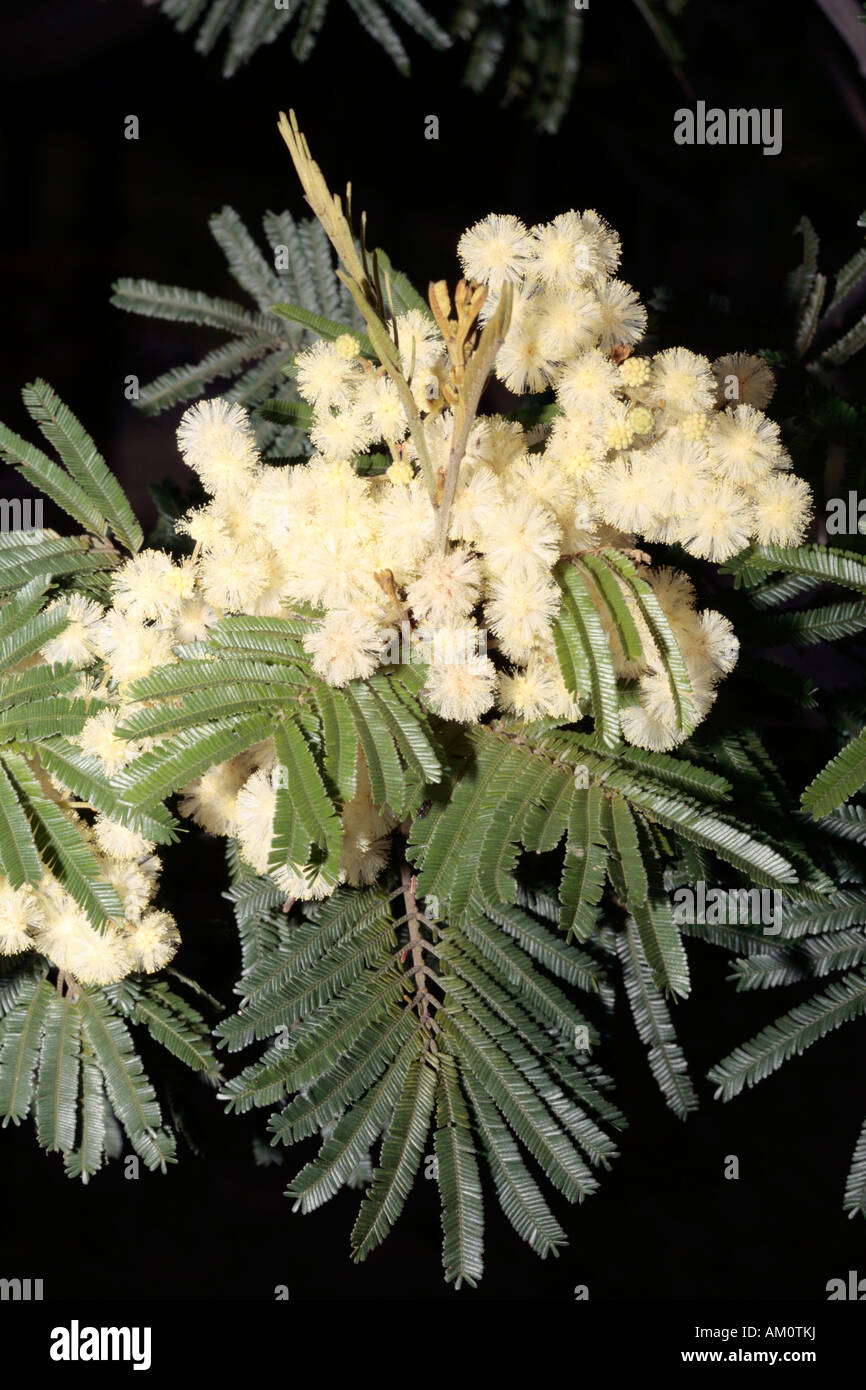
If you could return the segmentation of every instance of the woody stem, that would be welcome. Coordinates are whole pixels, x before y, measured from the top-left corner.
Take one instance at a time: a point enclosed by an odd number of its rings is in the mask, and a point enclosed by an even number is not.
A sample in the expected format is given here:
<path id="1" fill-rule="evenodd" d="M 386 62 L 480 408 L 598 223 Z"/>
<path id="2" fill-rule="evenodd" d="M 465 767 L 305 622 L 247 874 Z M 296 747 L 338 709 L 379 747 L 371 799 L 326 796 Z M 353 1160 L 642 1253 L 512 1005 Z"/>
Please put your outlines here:
<path id="1" fill-rule="evenodd" d="M 427 943 L 422 932 L 422 915 L 418 908 L 416 896 L 416 878 L 408 864 L 401 865 L 401 881 L 412 966 L 412 973 L 415 984 L 415 1000 L 422 1023 L 438 1033 L 439 1026 L 431 1010 L 436 1001 L 428 986 L 430 972 L 425 962 L 424 953 Z"/>

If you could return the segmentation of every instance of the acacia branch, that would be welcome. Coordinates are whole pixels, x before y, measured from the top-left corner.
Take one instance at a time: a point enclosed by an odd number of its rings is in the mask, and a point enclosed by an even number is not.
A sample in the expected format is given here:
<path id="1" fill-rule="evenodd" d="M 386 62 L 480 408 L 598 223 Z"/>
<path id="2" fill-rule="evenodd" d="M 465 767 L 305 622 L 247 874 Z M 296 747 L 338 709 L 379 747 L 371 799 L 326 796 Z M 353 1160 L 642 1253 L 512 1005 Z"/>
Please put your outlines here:
<path id="1" fill-rule="evenodd" d="M 437 515 L 434 549 L 443 554 L 447 548 L 450 514 L 459 479 L 460 470 L 482 393 L 486 385 L 496 357 L 505 339 L 511 319 L 512 301 L 511 285 L 506 285 L 503 289 L 497 308 L 485 327 L 477 347 L 467 364 L 454 414 L 454 422 L 448 464 Z"/>
<path id="2" fill-rule="evenodd" d="M 422 1024 L 427 1028 L 438 1033 L 439 1025 L 431 1009 L 437 1003 L 427 984 L 431 972 L 424 959 L 424 952 L 429 946 L 422 933 L 423 914 L 418 909 L 416 897 L 416 878 L 408 864 L 401 865 L 401 881 L 405 910 L 405 919 L 409 936 L 409 951 L 412 961 L 412 974 L 415 984 L 415 1001 Z"/>

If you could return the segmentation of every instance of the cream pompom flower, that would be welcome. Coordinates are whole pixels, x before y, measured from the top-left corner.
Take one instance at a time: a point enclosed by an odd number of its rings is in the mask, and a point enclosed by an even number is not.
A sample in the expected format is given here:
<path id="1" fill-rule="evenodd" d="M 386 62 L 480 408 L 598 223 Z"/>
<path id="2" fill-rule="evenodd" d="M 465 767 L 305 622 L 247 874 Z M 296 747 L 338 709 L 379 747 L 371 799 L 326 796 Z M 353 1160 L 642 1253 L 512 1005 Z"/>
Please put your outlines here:
<path id="1" fill-rule="evenodd" d="M 364 420 L 373 436 L 393 443 L 402 440 L 407 433 L 408 427 L 402 402 L 394 383 L 386 377 L 369 377 L 359 386 L 354 399 L 355 408 L 360 418 Z"/>
<path id="2" fill-rule="evenodd" d="M 418 477 L 404 485 L 398 483 L 388 488 L 381 497 L 376 515 L 377 547 L 384 565 L 396 574 L 400 572 L 414 574 L 421 559 L 431 548 L 435 530 L 435 513 L 427 489 Z"/>
<path id="3" fill-rule="evenodd" d="M 679 517 L 688 506 L 696 491 L 702 489 L 708 481 L 709 463 L 707 450 L 702 443 L 689 439 L 674 431 L 668 431 L 647 451 L 646 462 L 654 477 L 658 510 Z"/>
<path id="4" fill-rule="evenodd" d="M 639 683 L 640 704 L 648 714 L 660 724 L 668 726 L 674 733 L 677 729 L 678 717 L 677 705 L 674 700 L 668 676 L 664 670 L 654 668 L 640 676 Z"/>
<path id="5" fill-rule="evenodd" d="M 201 594 L 197 593 L 184 602 L 174 619 L 173 624 L 172 642 L 183 645 L 203 640 L 207 637 L 208 628 L 218 619 L 216 611 Z"/>
<path id="6" fill-rule="evenodd" d="M 445 719 L 463 723 L 474 723 L 493 706 L 497 671 L 488 657 L 477 655 L 464 661 L 433 663 L 428 669 L 423 695 L 431 709 Z"/>
<path id="7" fill-rule="evenodd" d="M 680 418 L 710 409 L 715 395 L 715 384 L 708 359 L 681 347 L 675 347 L 656 354 L 653 360 L 653 395 L 657 402 L 664 406 L 666 417 Z"/>
<path id="8" fill-rule="evenodd" d="M 132 961 L 126 934 L 117 928 L 109 925 L 102 934 L 88 924 L 82 923 L 78 932 L 68 941 L 62 960 L 54 956 L 55 963 L 82 983 L 93 985 L 108 985 L 118 982 L 131 972 Z"/>
<path id="9" fill-rule="evenodd" d="M 343 831 L 341 870 L 343 880 L 352 886 L 364 886 L 375 882 L 388 862 L 390 843 L 388 834 L 377 834 L 370 830 L 368 820 L 360 813 L 346 808 L 342 817 Z"/>
<path id="10" fill-rule="evenodd" d="M 438 626 L 426 626 L 415 629 L 410 635 L 410 659 L 415 659 L 427 664 L 449 665 L 464 662 L 486 654 L 486 634 L 471 617 L 464 622 L 451 622 Z"/>
<path id="11" fill-rule="evenodd" d="M 111 819 L 103 813 L 99 813 L 94 821 L 93 828 L 94 838 L 101 851 L 110 858 L 118 860 L 137 860 L 153 854 L 155 843 L 147 839 L 138 831 L 123 825 Z"/>
<path id="12" fill-rule="evenodd" d="M 349 460 L 331 460 L 314 456 L 309 465 L 310 480 L 319 493 L 320 509 L 317 515 L 319 520 L 346 533 L 355 543 L 368 540 L 375 521 L 376 507 L 371 493 L 369 480 L 358 475 Z"/>
<path id="13" fill-rule="evenodd" d="M 260 460 L 254 434 L 247 412 L 238 404 L 216 398 L 199 402 L 186 411 L 180 422 L 177 434 L 179 446 L 187 464 L 197 472 L 207 491 L 214 493 L 227 486 L 239 486 L 253 471 Z"/>
<path id="14" fill-rule="evenodd" d="M 579 213 L 570 210 L 554 218 L 551 222 L 532 228 L 532 256 L 529 272 L 530 277 L 546 287 L 571 288 L 599 270 L 599 261 L 592 229 L 585 227 Z"/>
<path id="15" fill-rule="evenodd" d="M 47 611 L 67 618 L 67 625 L 63 631 L 45 643 L 40 650 L 43 658 L 47 663 L 68 664 L 79 668 L 88 665 L 97 653 L 96 635 L 99 623 L 105 614 L 102 606 L 80 594 L 73 594 L 49 604 Z"/>
<path id="16" fill-rule="evenodd" d="M 382 647 L 382 640 L 376 624 L 364 616 L 348 611 L 331 610 L 318 629 L 304 637 L 304 647 L 311 654 L 313 670 L 331 685 L 342 686 L 354 679 L 363 679 L 371 675 L 379 663 Z"/>
<path id="17" fill-rule="evenodd" d="M 110 610 L 93 629 L 93 642 L 104 662 L 111 679 L 118 685 L 124 685 L 148 675 L 155 667 L 170 663 L 173 659 L 171 631 L 158 625 L 145 624 L 116 610 Z"/>
<path id="18" fill-rule="evenodd" d="M 296 554 L 296 564 L 286 567 L 286 591 L 292 596 L 329 609 L 348 609 L 369 597 L 375 588 L 376 556 L 372 537 L 366 543 L 343 528 L 326 531 L 314 530 L 305 540 L 304 549 Z"/>
<path id="19" fill-rule="evenodd" d="M 512 325 L 496 358 L 496 374 L 509 390 L 516 394 L 541 392 L 550 383 L 554 370 L 554 361 L 545 354 L 541 344 L 541 325 L 533 317 Z"/>
<path id="20" fill-rule="evenodd" d="M 351 398 L 353 386 L 360 376 L 354 358 L 344 355 L 335 343 L 320 340 L 295 357 L 295 366 L 299 395 L 318 410 L 347 405 Z"/>
<path id="21" fill-rule="evenodd" d="M 13 955 L 34 948 L 34 930 L 39 926 L 42 916 L 36 895 L 32 887 L 26 884 L 16 888 L 4 876 L 0 875 L 0 955 Z"/>
<path id="22" fill-rule="evenodd" d="M 122 769 L 142 751 L 142 744 L 133 740 L 119 737 L 116 732 L 118 725 L 122 722 L 123 712 L 115 708 L 105 708 L 86 721 L 79 734 L 72 739 L 83 751 L 97 758 L 106 772 L 111 775 Z"/>
<path id="23" fill-rule="evenodd" d="M 564 478 L 562 467 L 545 453 L 526 453 L 509 465 L 504 475 L 506 501 L 511 498 L 525 498 L 545 507 L 552 512 L 562 527 L 572 519 L 580 488 L 577 478 L 569 473 Z"/>
<path id="24" fill-rule="evenodd" d="M 337 881 L 312 864 L 300 865 L 286 862 L 270 872 L 270 876 L 288 898 L 303 901 L 320 901 L 331 895 L 337 885 Z"/>
<path id="25" fill-rule="evenodd" d="M 754 531 L 759 543 L 790 546 L 802 543 L 812 517 L 813 505 L 810 489 L 804 480 L 791 474 L 776 472 L 760 480 L 751 491 L 754 521 Z"/>
<path id="26" fill-rule="evenodd" d="M 267 582 L 247 611 L 254 616 L 266 616 L 275 617 L 284 616 L 286 599 L 294 573 L 294 569 L 286 553 L 273 549 L 267 557 Z"/>
<path id="27" fill-rule="evenodd" d="M 249 505 L 249 501 L 261 479 L 261 470 L 246 478 L 244 485 L 223 488 L 211 501 L 210 509 L 214 518 L 219 524 L 223 540 L 218 536 L 214 542 L 214 549 L 227 541 L 247 545 L 259 538 L 259 531 Z"/>
<path id="28" fill-rule="evenodd" d="M 524 668 L 500 677 L 500 695 L 502 705 L 528 722 L 549 716 L 568 718 L 572 723 L 582 718 L 579 704 L 569 693 L 555 663 L 534 655 Z"/>
<path id="29" fill-rule="evenodd" d="M 687 552 L 720 564 L 746 547 L 753 530 L 753 511 L 745 496 L 724 485 L 714 485 L 699 493 L 678 525 L 678 534 Z"/>
<path id="30" fill-rule="evenodd" d="M 38 949 L 63 968 L 70 948 L 79 934 L 90 929 L 86 914 L 71 895 L 50 875 L 45 875 L 36 894 L 39 919 L 35 934 Z"/>
<path id="31" fill-rule="evenodd" d="M 247 494 L 246 505 L 256 532 L 264 534 L 270 544 L 277 546 L 285 544 L 298 520 L 298 508 L 293 486 L 298 469 L 285 467 L 271 467 L 264 471 Z"/>
<path id="32" fill-rule="evenodd" d="M 526 440 L 522 427 L 516 421 L 494 416 L 477 419 L 469 435 L 462 473 L 484 466 L 499 476 L 520 458 L 525 456 Z"/>
<path id="33" fill-rule="evenodd" d="M 488 567 L 498 578 L 518 581 L 537 577 L 540 571 L 548 571 L 559 556 L 560 528 L 552 511 L 531 499 L 510 499 L 484 519 L 483 530 L 476 543 L 483 553 Z"/>
<path id="34" fill-rule="evenodd" d="M 540 576 L 529 579 L 494 579 L 488 587 L 488 600 L 485 606 L 485 616 L 489 626 L 496 635 L 503 650 L 510 659 L 518 661 L 526 659 L 532 648 L 549 635 L 551 623 L 560 605 L 560 590 L 547 577 Z"/>
<path id="35" fill-rule="evenodd" d="M 277 794 L 274 773 L 258 770 L 248 777 L 236 795 L 234 832 L 237 836 L 243 856 L 258 873 L 266 873 L 269 859 Z"/>
<path id="36" fill-rule="evenodd" d="M 156 890 L 159 871 L 159 861 L 154 855 L 137 862 L 127 859 L 104 859 L 102 866 L 102 879 L 114 887 L 123 905 L 125 919 L 132 924 L 138 920 L 150 902 Z"/>
<path id="37" fill-rule="evenodd" d="M 596 276 L 613 276 L 619 266 L 621 254 L 621 242 L 618 234 L 595 209 L 587 209 L 580 216 L 581 227 L 591 249 L 589 258 L 591 273 Z"/>
<path id="38" fill-rule="evenodd" d="M 771 399 L 775 390 L 775 379 L 771 368 L 763 358 L 743 352 L 736 352 L 719 357 L 712 363 L 712 370 L 717 386 L 717 403 L 723 407 L 728 404 L 745 404 L 763 410 Z"/>
<path id="39" fill-rule="evenodd" d="M 355 454 L 364 451 L 374 441 L 376 434 L 369 416 L 354 404 L 341 410 L 333 411 L 329 409 L 317 414 L 309 435 L 314 446 L 325 458 L 340 461 L 347 461 Z"/>
<path id="40" fill-rule="evenodd" d="M 647 314 L 636 293 L 630 285 L 615 279 L 600 284 L 596 291 L 599 308 L 600 326 L 600 338 L 599 345 L 602 351 L 609 352 L 617 344 L 633 345 L 642 338 L 646 328 Z"/>
<path id="41" fill-rule="evenodd" d="M 36 895 L 41 918 L 35 930 L 36 945 L 40 952 L 58 967 L 84 984 L 105 985 L 117 982 L 130 972 L 131 960 L 125 933 L 110 923 L 101 933 L 90 924 L 84 911 L 61 885 L 49 877 L 44 880 Z"/>
<path id="42" fill-rule="evenodd" d="M 152 620 L 166 621 L 177 614 L 185 601 L 193 595 L 196 579 L 196 565 L 188 559 L 177 565 L 166 552 L 146 550 L 127 561 L 113 574 L 112 585 L 115 609 L 128 617 L 131 621 L 141 623 Z"/>
<path id="43" fill-rule="evenodd" d="M 683 572 L 669 567 L 649 568 L 643 576 L 652 588 L 664 612 L 671 623 L 681 623 L 692 617 L 696 600 L 695 588 L 690 578 Z"/>
<path id="44" fill-rule="evenodd" d="M 373 806 L 368 794 L 362 792 L 344 806 L 341 819 L 343 831 L 341 862 L 341 874 L 344 880 L 353 886 L 367 885 L 375 881 L 388 861 L 390 846 L 389 823 Z"/>
<path id="45" fill-rule="evenodd" d="M 644 527 L 641 533 L 642 538 L 651 545 L 674 545 L 680 541 L 680 518 L 673 515 L 667 516 L 660 511 L 655 513 L 651 519 Z"/>
<path id="46" fill-rule="evenodd" d="M 176 522 L 176 529 L 181 534 L 188 535 L 200 549 L 209 550 L 214 546 L 225 542 L 229 537 L 224 511 L 217 507 L 213 500 L 203 506 L 191 509 Z"/>
<path id="47" fill-rule="evenodd" d="M 458 243 L 457 252 L 467 278 L 487 285 L 496 293 L 507 283 L 516 284 L 521 280 L 533 251 L 533 242 L 523 222 L 514 215 L 490 214 L 464 233 Z"/>
<path id="48" fill-rule="evenodd" d="M 597 297 L 590 291 L 583 288 L 544 294 L 538 306 L 540 351 L 550 360 L 560 362 L 573 357 L 579 352 L 595 345 L 601 332 L 601 322 Z"/>
<path id="49" fill-rule="evenodd" d="M 560 469 L 570 479 L 583 480 L 590 469 L 604 457 L 605 449 L 602 434 L 606 413 L 598 421 L 591 416 L 577 412 L 559 415 L 552 423 L 544 457 Z"/>
<path id="50" fill-rule="evenodd" d="M 717 676 L 729 675 L 737 663 L 740 645 L 732 624 L 726 616 L 714 610 L 704 610 L 700 615 L 698 621 L 698 630 L 694 639 L 698 645 Z"/>
<path id="51" fill-rule="evenodd" d="M 285 863 L 270 871 L 269 866 L 277 797 L 276 768 L 269 770 L 259 769 L 248 778 L 238 795 L 235 832 L 244 858 L 260 874 L 268 874 L 288 897 L 308 900 L 324 898 L 334 891 L 337 882 L 311 866 Z"/>
<path id="52" fill-rule="evenodd" d="M 262 537 L 245 544 L 231 538 L 215 544 L 200 560 L 200 575 L 201 591 L 207 603 L 215 609 L 224 612 L 247 612 L 268 586 L 274 554 L 273 550 Z"/>
<path id="53" fill-rule="evenodd" d="M 165 911 L 155 910 L 143 914 L 127 935 L 126 943 L 133 969 L 149 973 L 153 973 L 163 968 L 174 956 L 180 944 L 180 935 L 175 920 Z"/>
<path id="54" fill-rule="evenodd" d="M 643 533 L 650 525 L 659 508 L 659 494 L 655 471 L 650 460 L 638 453 L 617 458 L 608 464 L 599 466 L 595 483 L 594 494 L 603 517 L 609 524 L 625 532 Z"/>
<path id="55" fill-rule="evenodd" d="M 620 720 L 622 729 L 627 742 L 650 751 L 664 752 L 673 749 L 685 736 L 669 723 L 659 719 L 638 703 L 620 710 Z"/>
<path id="56" fill-rule="evenodd" d="M 729 482 L 740 485 L 753 483 L 778 464 L 783 455 L 778 424 L 750 405 L 740 405 L 717 414 L 710 425 L 706 440 L 710 459 L 719 476 Z"/>
<path id="57" fill-rule="evenodd" d="M 355 796 L 342 807 L 343 840 L 341 864 L 342 880 L 354 886 L 366 885 L 373 882 L 387 863 L 390 847 L 390 833 L 397 823 L 395 817 L 385 808 L 376 808 L 373 804 L 368 769 L 363 753 L 358 754 Z"/>
<path id="58" fill-rule="evenodd" d="M 203 774 L 182 788 L 178 807 L 180 814 L 191 819 L 209 833 L 215 835 L 231 835 L 234 831 L 238 793 L 251 772 L 249 766 L 242 758 L 235 758 L 212 766 Z"/>
<path id="59" fill-rule="evenodd" d="M 615 401 L 615 393 L 620 384 L 617 370 L 608 355 L 596 348 L 592 348 L 580 353 L 562 369 L 555 380 L 555 389 L 559 402 L 567 414 L 586 412 L 593 415 L 607 413 L 612 409 Z"/>
<path id="60" fill-rule="evenodd" d="M 478 600 L 481 580 L 480 569 L 477 559 L 463 547 L 457 547 L 443 554 L 433 553 L 422 562 L 418 578 L 407 587 L 407 599 L 416 617 L 438 626 L 467 616 Z"/>

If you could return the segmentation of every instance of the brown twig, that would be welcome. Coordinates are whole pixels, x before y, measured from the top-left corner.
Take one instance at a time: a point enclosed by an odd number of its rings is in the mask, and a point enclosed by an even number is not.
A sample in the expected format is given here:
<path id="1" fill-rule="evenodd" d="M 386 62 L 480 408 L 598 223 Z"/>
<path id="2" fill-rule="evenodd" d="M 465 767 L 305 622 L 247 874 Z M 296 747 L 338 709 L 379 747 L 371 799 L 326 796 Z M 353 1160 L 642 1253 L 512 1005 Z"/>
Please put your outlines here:
<path id="1" fill-rule="evenodd" d="M 408 864 L 401 865 L 401 881 L 405 910 L 404 920 L 408 928 L 409 940 L 408 952 L 412 960 L 412 974 L 415 984 L 415 1001 L 422 1024 L 436 1034 L 441 1030 L 431 1007 L 437 1003 L 428 986 L 428 980 L 437 978 L 424 961 L 424 951 L 430 948 L 422 933 L 422 922 L 426 920 L 418 908 L 416 897 L 416 878 Z"/>
<path id="2" fill-rule="evenodd" d="M 485 326 L 475 350 L 470 357 L 461 380 L 452 429 L 452 436 L 448 462 L 437 513 L 434 548 L 443 554 L 447 548 L 450 513 L 458 482 L 461 466 L 480 400 L 497 354 L 506 336 L 511 318 L 512 298 L 511 286 L 506 285 L 494 314 Z"/>

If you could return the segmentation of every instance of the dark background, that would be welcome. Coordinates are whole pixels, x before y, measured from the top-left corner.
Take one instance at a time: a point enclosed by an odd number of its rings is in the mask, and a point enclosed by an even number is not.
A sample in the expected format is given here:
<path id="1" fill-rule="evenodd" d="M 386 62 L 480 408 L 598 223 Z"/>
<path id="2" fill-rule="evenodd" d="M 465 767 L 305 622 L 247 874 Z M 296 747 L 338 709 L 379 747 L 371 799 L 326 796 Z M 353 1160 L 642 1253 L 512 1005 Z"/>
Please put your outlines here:
<path id="1" fill-rule="evenodd" d="M 21 433 L 32 434 L 17 390 L 37 374 L 46 377 L 91 430 L 146 523 L 154 517 L 146 484 L 182 474 L 172 437 L 178 414 L 144 418 L 123 398 L 123 377 L 134 372 L 144 381 L 212 346 L 208 332 L 126 316 L 108 305 L 110 283 L 131 274 L 237 297 L 205 224 L 209 214 L 231 203 L 254 231 L 265 209 L 304 211 L 289 159 L 275 128 L 276 112 L 292 105 L 333 188 L 351 178 L 372 234 L 417 283 L 456 274 L 455 241 L 464 227 L 490 210 L 517 212 L 530 224 L 570 207 L 597 207 L 623 236 L 623 275 L 648 298 L 657 285 L 672 289 L 660 336 L 706 353 L 780 345 L 790 340 L 783 285 L 800 252 L 792 230 L 807 211 L 822 234 L 825 269 L 835 269 L 861 242 L 855 222 L 865 205 L 866 87 L 850 54 L 815 3 L 691 0 L 678 27 L 688 54 L 685 93 L 629 0 L 590 0 L 577 96 L 558 136 L 539 136 L 518 112 L 461 89 L 463 51 L 434 56 L 409 35 L 414 75 L 402 80 L 337 0 L 311 62 L 299 68 L 281 39 L 230 81 L 157 11 L 132 0 L 35 0 L 3 6 L 4 102 L 0 156 L 2 295 L 0 418 Z M 676 1010 L 681 1033 L 705 1105 L 684 1126 L 663 1107 L 628 1019 L 618 1016 L 611 1065 L 631 1124 L 620 1159 L 582 1211 L 553 1203 L 573 1242 L 558 1260 L 541 1264 L 513 1235 L 489 1194 L 487 1275 L 474 1298 L 572 1299 L 575 1284 L 589 1284 L 591 1298 L 823 1298 L 826 1281 L 866 1262 L 863 1223 L 845 1220 L 840 1198 L 864 1100 L 860 1025 L 828 1039 L 757 1090 L 723 1107 L 700 1079 L 713 1062 L 792 1002 L 792 995 L 737 996 L 723 980 L 717 953 L 694 947 L 694 996 Z M 284 1283 L 294 1299 L 451 1298 L 439 1272 L 436 1184 L 421 1182 L 385 1248 L 358 1269 L 348 1262 L 348 1232 L 360 1194 L 341 1194 L 323 1212 L 301 1219 L 281 1195 L 288 1168 L 253 1166 L 250 1143 L 257 1122 L 227 1117 L 202 1093 L 192 1110 L 204 1157 L 183 1148 L 177 1169 L 128 1181 L 116 1163 L 85 1188 L 66 1182 L 59 1161 L 40 1155 L 30 1129 L 4 1134 L 3 1272 L 44 1277 L 46 1297 L 268 1298 Z M 202 843 L 170 852 L 164 881 L 185 937 L 178 965 L 229 1000 L 237 963 L 219 850 Z M 756 148 L 682 148 L 673 143 L 673 112 L 700 97 L 709 105 L 783 108 L 784 151 L 773 159 Z M 741 1180 L 723 1180 L 725 1157 L 739 1155 Z M 139 116 L 140 140 L 124 140 L 124 117 Z M 423 139 L 428 114 L 440 117 L 439 142 Z"/>

